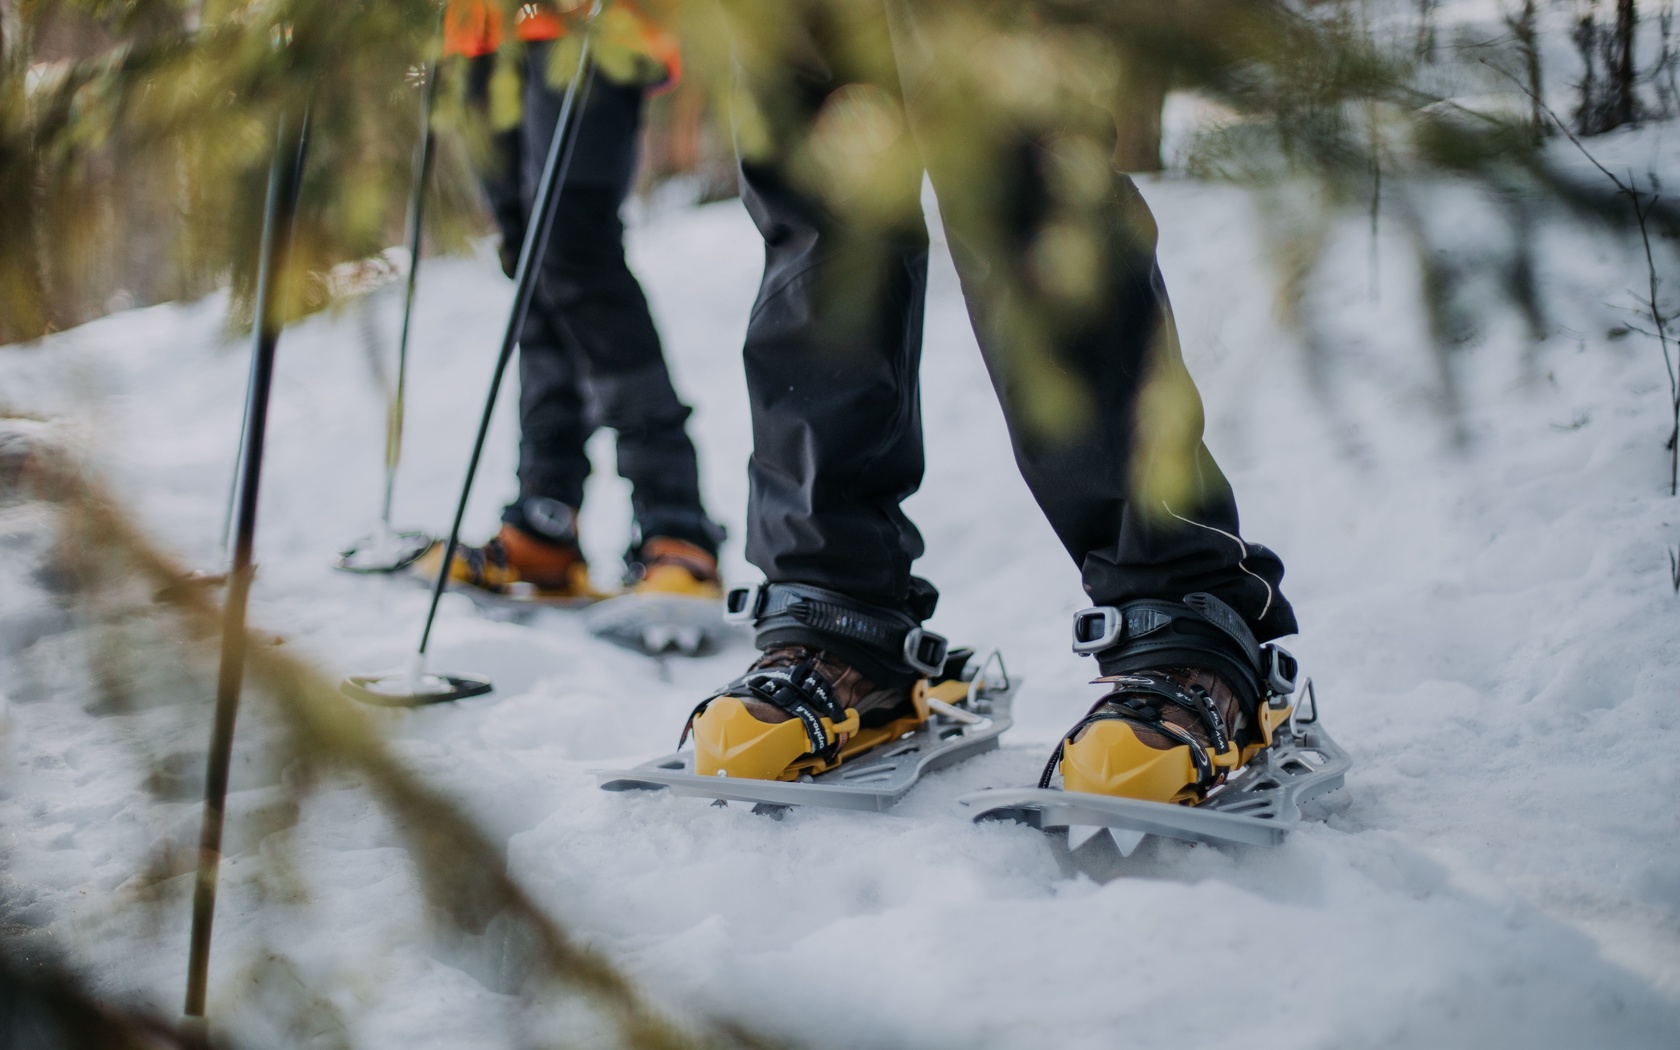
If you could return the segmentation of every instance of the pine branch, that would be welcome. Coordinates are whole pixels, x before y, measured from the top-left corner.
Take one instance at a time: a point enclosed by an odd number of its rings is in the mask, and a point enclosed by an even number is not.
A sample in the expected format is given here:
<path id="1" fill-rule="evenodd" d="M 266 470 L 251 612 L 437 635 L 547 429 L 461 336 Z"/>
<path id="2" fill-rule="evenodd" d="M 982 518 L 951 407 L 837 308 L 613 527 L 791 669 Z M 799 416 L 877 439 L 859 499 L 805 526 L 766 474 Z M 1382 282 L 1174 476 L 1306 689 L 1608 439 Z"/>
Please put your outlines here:
<path id="1" fill-rule="evenodd" d="M 498 913 L 506 913 L 535 938 L 535 972 L 569 988 L 615 1021 L 624 1046 L 639 1050 L 766 1050 L 788 1044 L 766 1038 L 737 1023 L 718 1021 L 681 1029 L 647 1001 L 631 980 L 600 953 L 582 944 L 542 910 L 507 872 L 499 850 L 455 802 L 420 780 L 401 763 L 384 742 L 372 721 L 339 693 L 335 682 L 304 659 L 272 645 L 273 633 L 253 627 L 246 631 L 247 672 L 296 736 L 292 754 L 298 761 L 358 773 L 408 836 L 419 874 L 432 899 L 468 928 Z M 0 429 L 0 497 L 23 495 L 62 505 L 71 530 L 61 549 L 88 557 L 113 553 L 181 618 L 183 640 L 198 644 L 219 634 L 222 611 L 207 587 L 188 585 L 191 578 L 134 525 L 138 517 L 91 477 L 72 455 L 44 438 L 45 427 Z M 78 578 L 98 579 L 91 571 Z"/>

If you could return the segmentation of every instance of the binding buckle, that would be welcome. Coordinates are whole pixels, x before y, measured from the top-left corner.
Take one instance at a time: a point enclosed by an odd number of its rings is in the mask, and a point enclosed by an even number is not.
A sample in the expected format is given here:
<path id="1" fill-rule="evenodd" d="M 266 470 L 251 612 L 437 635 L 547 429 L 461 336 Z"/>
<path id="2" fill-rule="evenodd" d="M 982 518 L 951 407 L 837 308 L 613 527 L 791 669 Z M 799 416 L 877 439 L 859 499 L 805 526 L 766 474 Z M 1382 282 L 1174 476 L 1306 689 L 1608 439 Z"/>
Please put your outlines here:
<path id="1" fill-rule="evenodd" d="M 948 649 L 948 639 L 918 626 L 910 628 L 904 637 L 902 658 L 910 667 L 931 679 L 943 671 Z"/>
<path id="2" fill-rule="evenodd" d="M 1126 627 L 1125 617 L 1118 608 L 1109 606 L 1087 608 L 1075 614 L 1073 621 L 1073 637 L 1072 648 L 1075 653 L 1087 657 L 1114 646 L 1123 637 Z"/>
<path id="3" fill-rule="evenodd" d="M 754 625 L 763 607 L 765 596 L 765 584 L 759 583 L 749 587 L 734 587 L 726 594 L 723 617 L 725 622 L 733 626 L 750 627 Z"/>
<path id="4" fill-rule="evenodd" d="M 1281 697 L 1290 695 L 1295 692 L 1299 678 L 1299 661 L 1281 646 L 1268 642 L 1260 647 L 1261 676 L 1268 691 L 1273 695 Z"/>

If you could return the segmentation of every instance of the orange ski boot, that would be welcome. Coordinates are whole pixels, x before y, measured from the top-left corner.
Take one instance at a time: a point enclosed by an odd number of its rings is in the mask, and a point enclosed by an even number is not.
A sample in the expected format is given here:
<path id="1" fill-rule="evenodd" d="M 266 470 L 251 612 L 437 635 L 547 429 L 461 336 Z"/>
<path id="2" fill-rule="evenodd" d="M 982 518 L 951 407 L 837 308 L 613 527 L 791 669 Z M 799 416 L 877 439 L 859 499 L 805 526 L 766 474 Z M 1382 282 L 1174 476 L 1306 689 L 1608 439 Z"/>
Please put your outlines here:
<path id="1" fill-rule="evenodd" d="M 588 602 L 605 596 L 590 583 L 588 566 L 576 542 L 552 542 L 534 536 L 505 522 L 496 536 L 481 546 L 458 545 L 450 568 L 450 582 L 510 598 L 561 603 Z M 413 565 L 414 572 L 435 578 L 444 553 L 444 541 L 436 541 Z"/>

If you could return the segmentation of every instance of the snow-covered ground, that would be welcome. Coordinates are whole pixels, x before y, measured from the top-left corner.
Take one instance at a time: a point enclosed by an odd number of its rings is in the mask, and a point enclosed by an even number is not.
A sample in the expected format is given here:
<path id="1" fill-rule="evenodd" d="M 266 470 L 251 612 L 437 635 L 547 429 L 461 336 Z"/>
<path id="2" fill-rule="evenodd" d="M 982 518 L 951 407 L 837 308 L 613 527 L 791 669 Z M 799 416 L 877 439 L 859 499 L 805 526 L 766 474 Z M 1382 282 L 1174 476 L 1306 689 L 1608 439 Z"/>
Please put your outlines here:
<path id="1" fill-rule="evenodd" d="M 817 1046 L 1674 1047 L 1680 1021 L 1680 609 L 1664 552 L 1680 543 L 1680 504 L 1666 495 L 1666 383 L 1657 349 L 1640 335 L 1608 339 L 1644 270 L 1623 244 L 1557 231 L 1543 243 L 1552 336 L 1532 355 L 1500 315 L 1452 360 L 1464 392 L 1460 445 L 1441 409 L 1405 253 L 1354 228 L 1336 242 L 1314 295 L 1334 365 L 1315 386 L 1292 334 L 1280 330 L 1251 196 L 1169 179 L 1144 184 L 1162 226 L 1162 262 L 1209 415 L 1208 442 L 1238 489 L 1247 535 L 1280 551 L 1305 633 L 1290 643 L 1318 683 L 1327 723 L 1357 762 L 1328 816 L 1271 851 L 1149 844 L 1108 882 L 1063 871 L 1044 836 L 1020 826 L 971 826 L 953 800 L 978 786 L 1028 784 L 1056 738 L 1091 703 L 1090 666 L 1067 652 L 1069 614 L 1084 604 L 1075 573 L 1018 479 L 947 259 L 935 258 L 923 376 L 929 471 L 909 509 L 929 541 L 921 570 L 944 591 L 934 627 L 964 643 L 1001 647 L 1026 684 L 1003 750 L 927 780 L 890 816 L 798 811 L 779 821 L 663 795 L 602 793 L 589 772 L 668 751 L 692 705 L 751 658 L 745 642 L 707 659 L 652 661 L 593 639 L 565 612 L 500 623 L 447 596 L 434 641 L 434 667 L 492 674 L 497 692 L 456 706 L 379 715 L 402 756 L 505 840 L 509 869 L 549 910 L 643 981 L 656 999 L 715 1011 Z M 89 635 L 35 580 L 45 512 L 17 506 L 0 515 L 0 697 L 10 694 L 0 746 L 0 921 L 88 968 L 104 991 L 175 1010 L 184 974 L 198 769 L 209 728 L 207 683 L 130 655 L 143 704 L 113 707 L 88 690 Z M 298 811 L 258 699 L 241 721 L 211 1010 L 232 1021 L 300 988 L 317 997 L 314 1028 L 274 1038 L 290 1046 L 346 1031 L 367 1047 L 465 1046 L 541 1035 L 508 1020 L 507 980 L 466 937 L 432 934 L 402 837 L 354 784 L 313 784 Z M 335 575 L 326 560 L 377 513 L 383 414 L 354 314 L 304 321 L 282 341 L 262 502 L 253 620 L 342 673 L 396 666 L 416 640 L 427 596 L 410 582 Z M 244 344 L 221 341 L 222 300 L 123 313 L 0 357 L 5 403 L 71 417 L 154 532 L 197 565 L 214 567 L 246 368 Z M 736 202 L 663 214 L 633 231 L 632 248 L 693 416 L 711 511 L 732 527 L 725 572 L 751 579 L 740 552 L 749 433 L 737 350 L 761 262 L 756 234 Z M 428 261 L 423 270 L 397 525 L 445 528 L 511 290 L 488 257 Z M 584 541 L 603 583 L 612 579 L 629 512 L 603 435 L 584 519 Z M 513 484 L 513 398 L 505 396 L 469 517 L 468 537 L 486 536 Z M 1478 203 L 1443 199 L 1468 241 L 1477 237 Z M 375 325 L 388 355 L 398 299 L 385 295 Z M 142 622 L 123 628 L 138 653 L 159 636 Z"/>

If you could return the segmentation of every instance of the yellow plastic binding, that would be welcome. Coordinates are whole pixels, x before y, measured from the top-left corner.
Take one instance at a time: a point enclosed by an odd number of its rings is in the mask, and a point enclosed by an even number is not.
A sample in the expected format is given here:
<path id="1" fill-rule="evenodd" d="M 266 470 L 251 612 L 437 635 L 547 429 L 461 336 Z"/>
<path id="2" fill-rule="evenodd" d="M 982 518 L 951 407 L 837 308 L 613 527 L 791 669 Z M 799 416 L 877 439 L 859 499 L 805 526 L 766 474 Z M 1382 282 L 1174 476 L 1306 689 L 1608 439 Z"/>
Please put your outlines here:
<path id="1" fill-rule="evenodd" d="M 753 716 L 738 697 L 721 697 L 711 701 L 693 721 L 696 774 L 711 776 L 722 775 L 752 779 L 793 781 L 806 774 L 815 775 L 834 769 L 847 760 L 919 728 L 928 717 L 927 680 L 921 678 L 912 689 L 914 712 L 881 726 L 863 730 L 857 710 L 847 708 L 844 720 L 837 725 L 825 717 L 820 720 L 829 737 L 843 741 L 837 754 L 830 760 L 810 753 L 810 742 L 802 721 L 796 718 L 777 723 L 763 722 Z"/>
<path id="2" fill-rule="evenodd" d="M 1151 747 L 1140 740 L 1131 724 L 1118 720 L 1104 720 L 1089 725 L 1077 742 L 1065 744 L 1061 764 L 1064 790 L 1123 797 L 1166 803 L 1194 804 L 1201 799 L 1195 786 L 1199 775 L 1187 745 L 1180 745 L 1164 750 Z M 1271 744 L 1276 727 L 1287 720 L 1291 708 L 1261 704 L 1259 721 L 1260 741 L 1243 748 L 1231 748 L 1222 756 L 1209 747 L 1205 753 L 1215 769 L 1238 769 Z"/>
<path id="3" fill-rule="evenodd" d="M 722 596 L 721 583 L 715 579 L 701 579 L 680 565 L 661 564 L 652 566 L 634 588 L 636 593 L 666 595 L 706 599 L 716 599 Z"/>

